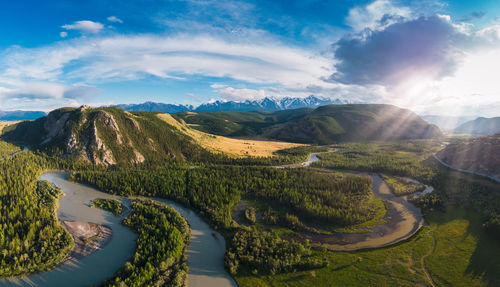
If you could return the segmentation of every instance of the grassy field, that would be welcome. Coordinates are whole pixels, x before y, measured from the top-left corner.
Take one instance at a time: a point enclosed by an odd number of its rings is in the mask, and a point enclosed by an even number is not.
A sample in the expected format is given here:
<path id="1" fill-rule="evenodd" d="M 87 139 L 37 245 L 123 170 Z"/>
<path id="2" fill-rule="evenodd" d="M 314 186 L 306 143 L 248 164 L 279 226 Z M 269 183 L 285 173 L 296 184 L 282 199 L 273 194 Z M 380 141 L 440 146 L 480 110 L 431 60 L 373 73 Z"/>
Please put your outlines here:
<path id="1" fill-rule="evenodd" d="M 425 227 L 415 236 L 409 240 L 391 247 L 352 253 L 338 253 L 323 251 L 314 251 L 317 258 L 327 258 L 330 263 L 328 267 L 312 270 L 297 270 L 297 272 L 285 273 L 272 276 L 268 275 L 255 276 L 244 272 L 239 273 L 235 278 L 241 286 L 434 286 L 499 286 L 500 279 L 497 275 L 500 270 L 500 245 L 482 230 L 480 218 L 473 212 L 459 208 L 449 208 L 447 212 L 432 211 L 426 215 L 429 225 Z"/>
<path id="2" fill-rule="evenodd" d="M 170 114 L 158 114 L 158 117 L 192 138 L 199 144 L 210 151 L 227 154 L 233 157 L 262 157 L 273 156 L 275 151 L 300 146 L 300 144 L 287 143 L 285 142 L 269 141 L 247 140 L 231 138 L 209 134 L 194 129 L 177 121 Z"/>

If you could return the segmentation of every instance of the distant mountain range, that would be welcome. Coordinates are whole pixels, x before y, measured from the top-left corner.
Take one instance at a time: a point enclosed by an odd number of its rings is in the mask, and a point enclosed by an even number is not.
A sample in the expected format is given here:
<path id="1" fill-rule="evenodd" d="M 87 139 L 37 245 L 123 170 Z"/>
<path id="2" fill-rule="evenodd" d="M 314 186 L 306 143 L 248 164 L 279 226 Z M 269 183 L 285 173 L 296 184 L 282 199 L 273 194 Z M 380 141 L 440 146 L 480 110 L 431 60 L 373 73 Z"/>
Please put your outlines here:
<path id="1" fill-rule="evenodd" d="M 421 118 L 431 124 L 438 126 L 441 130 L 446 131 L 452 131 L 460 125 L 468 121 L 475 119 L 477 117 L 469 116 L 452 116 L 430 115 L 422 115 Z"/>
<path id="2" fill-rule="evenodd" d="M 481 135 L 492 135 L 500 132 L 500 117 L 488 118 L 480 117 L 476 119 L 465 123 L 454 129 L 455 133 L 463 133 Z"/>
<path id="3" fill-rule="evenodd" d="M 196 107 L 192 105 L 183 105 L 148 102 L 140 104 L 128 104 L 114 105 L 127 111 L 149 111 L 169 113 L 177 113 L 186 111 L 199 112 L 232 111 L 254 111 L 258 110 L 263 111 L 275 111 L 302 108 L 308 107 L 310 108 L 314 108 L 325 105 L 334 104 L 347 104 L 348 102 L 343 100 L 318 97 L 312 95 L 305 98 L 295 98 L 287 97 L 278 99 L 270 98 L 266 98 L 259 100 L 233 101 L 216 101 L 202 104 Z"/>
<path id="4" fill-rule="evenodd" d="M 46 113 L 41 111 L 22 111 L 18 110 L 16 111 L 0 111 L 0 120 L 3 121 L 9 121 L 28 120 L 33 120 L 46 116 Z"/>

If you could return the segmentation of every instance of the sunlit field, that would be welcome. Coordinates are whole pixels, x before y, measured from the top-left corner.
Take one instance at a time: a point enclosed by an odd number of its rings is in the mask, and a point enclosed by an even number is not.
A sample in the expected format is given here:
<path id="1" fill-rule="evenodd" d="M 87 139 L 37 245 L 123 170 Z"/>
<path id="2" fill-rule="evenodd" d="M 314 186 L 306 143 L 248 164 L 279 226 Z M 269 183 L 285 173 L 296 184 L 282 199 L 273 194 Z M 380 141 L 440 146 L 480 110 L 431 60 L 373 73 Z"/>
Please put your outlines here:
<path id="1" fill-rule="evenodd" d="M 158 114 L 159 118 L 176 127 L 178 130 L 194 139 L 199 144 L 209 150 L 218 153 L 226 154 L 230 156 L 239 158 L 244 157 L 273 157 L 277 151 L 289 148 L 301 146 L 300 144 L 296 144 L 284 142 L 257 140 L 247 140 L 231 138 L 209 134 L 193 129 L 187 125 L 180 123 L 168 114 Z"/>

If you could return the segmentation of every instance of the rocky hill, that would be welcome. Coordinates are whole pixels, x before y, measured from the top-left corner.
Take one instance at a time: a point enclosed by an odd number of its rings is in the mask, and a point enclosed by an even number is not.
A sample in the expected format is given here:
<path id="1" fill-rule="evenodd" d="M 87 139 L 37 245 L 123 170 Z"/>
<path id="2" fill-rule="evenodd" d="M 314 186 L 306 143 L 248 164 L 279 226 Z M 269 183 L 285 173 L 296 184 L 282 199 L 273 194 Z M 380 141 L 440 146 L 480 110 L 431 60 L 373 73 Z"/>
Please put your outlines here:
<path id="1" fill-rule="evenodd" d="M 315 109 L 300 109 L 271 112 L 217 112 L 197 113 L 185 112 L 174 115 L 194 127 L 203 131 L 226 136 L 241 137 L 259 137 L 299 143 L 329 144 L 344 141 L 383 140 L 399 140 L 442 137 L 442 135 L 438 127 L 429 124 L 411 111 L 390 105 L 358 104 L 332 105 L 322 106 Z"/>
<path id="2" fill-rule="evenodd" d="M 500 134 L 490 136 L 480 137 L 472 139 L 462 140 L 458 140 L 448 145 L 442 150 L 435 155 L 445 163 L 455 168 L 475 172 L 492 176 L 500 176 Z"/>
<path id="3" fill-rule="evenodd" d="M 130 113 L 117 108 L 102 108 L 94 109 L 87 106 L 83 106 L 77 109 L 71 108 L 63 108 L 52 111 L 47 116 L 34 121 L 26 121 L 10 127 L 4 133 L 1 137 L 5 140 L 31 146 L 33 148 L 70 155 L 89 160 L 96 164 L 113 165 L 119 163 L 139 163 L 149 160 L 172 159 L 182 160 L 187 158 L 195 159 L 207 152 L 190 138 L 180 132 L 174 127 L 159 119 L 155 113 Z"/>

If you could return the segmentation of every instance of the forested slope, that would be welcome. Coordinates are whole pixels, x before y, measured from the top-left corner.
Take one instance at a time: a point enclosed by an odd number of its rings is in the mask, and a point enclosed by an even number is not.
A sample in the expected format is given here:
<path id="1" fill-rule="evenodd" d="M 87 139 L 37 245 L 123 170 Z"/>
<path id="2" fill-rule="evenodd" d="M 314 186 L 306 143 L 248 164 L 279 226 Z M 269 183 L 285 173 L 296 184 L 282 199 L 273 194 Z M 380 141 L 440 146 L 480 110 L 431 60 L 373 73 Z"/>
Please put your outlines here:
<path id="1" fill-rule="evenodd" d="M 390 105 L 359 104 L 351 105 L 329 105 L 320 107 L 316 109 L 302 109 L 273 112 L 228 112 L 196 113 L 186 112 L 175 114 L 176 117 L 183 120 L 194 128 L 220 135 L 240 137 L 260 137 L 291 142 L 322 144 L 329 144 L 342 141 L 393 140 L 428 138 L 437 138 L 442 136 L 439 128 L 426 122 L 411 111 Z"/>

